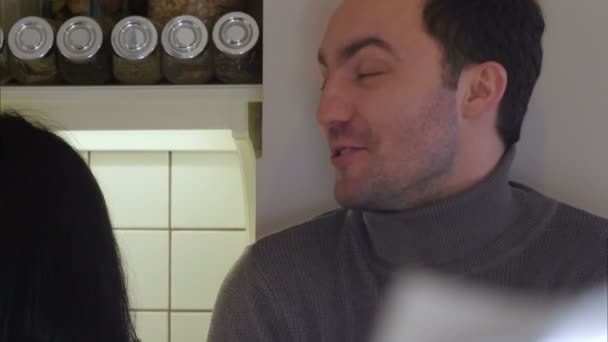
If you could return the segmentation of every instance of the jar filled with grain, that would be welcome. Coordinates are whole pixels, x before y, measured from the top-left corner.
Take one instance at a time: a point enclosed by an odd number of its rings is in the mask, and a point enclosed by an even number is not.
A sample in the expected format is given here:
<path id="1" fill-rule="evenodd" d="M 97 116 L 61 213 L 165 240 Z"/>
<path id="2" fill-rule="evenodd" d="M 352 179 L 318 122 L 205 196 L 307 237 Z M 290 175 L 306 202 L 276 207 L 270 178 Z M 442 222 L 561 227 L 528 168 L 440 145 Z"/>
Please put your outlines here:
<path id="1" fill-rule="evenodd" d="M 149 0 L 149 9 L 148 14 L 151 19 L 163 26 L 176 16 L 185 15 L 192 15 L 202 20 L 210 32 L 215 22 L 224 14 L 233 11 L 242 11 L 246 10 L 246 0 Z"/>
<path id="2" fill-rule="evenodd" d="M 0 26 L 7 35 L 10 30 L 15 23 L 22 18 L 30 16 L 43 16 L 41 3 L 40 0 L 0 0 Z"/>
<path id="3" fill-rule="evenodd" d="M 109 82 L 112 78 L 112 52 L 110 43 L 108 37 L 108 30 L 104 30 L 100 24 L 92 18 L 80 16 L 69 19 L 62 25 L 58 31 L 56 39 L 59 52 L 59 68 L 61 76 L 66 82 L 77 85 L 99 85 Z"/>
<path id="4" fill-rule="evenodd" d="M 60 25 L 70 18 L 76 16 L 91 16 L 90 0 L 42 0 L 43 6 L 43 15 L 49 18 L 58 25 Z"/>
<path id="5" fill-rule="evenodd" d="M 9 72 L 14 79 L 23 84 L 53 84 L 60 82 L 60 77 L 57 66 L 57 60 L 54 45 L 54 38 L 55 30 L 50 22 L 40 17 L 27 17 L 18 21 L 11 30 L 8 37 L 8 45 L 10 50 L 9 59 Z"/>
<path id="6" fill-rule="evenodd" d="M 9 83 L 11 79 L 8 68 L 8 48 L 6 47 L 4 33 L 3 29 L 0 26 L 0 85 L 3 85 Z"/>
<path id="7" fill-rule="evenodd" d="M 180 16 L 171 20 L 164 28 L 161 37 L 161 41 L 163 49 L 163 70 L 165 78 L 172 83 L 179 84 L 201 84 L 208 83 L 214 75 L 213 49 L 209 45 L 209 35 L 205 25 L 200 19 L 192 16 Z"/>
<path id="8" fill-rule="evenodd" d="M 158 45 L 158 32 L 157 28 L 153 22 L 145 18 L 137 16 L 132 16 L 124 19 L 115 26 L 112 32 L 111 41 L 114 52 L 113 57 L 113 73 L 115 78 L 120 82 L 126 84 L 156 84 L 162 79 L 161 60 L 161 53 Z"/>
<path id="9" fill-rule="evenodd" d="M 230 84 L 240 84 L 261 83 L 262 79 L 262 71 L 261 48 L 259 44 L 260 35 L 260 31 L 255 19 L 246 13 L 240 12 L 231 12 L 219 19 L 213 30 L 213 40 L 216 46 L 215 57 L 216 76 L 220 81 Z"/>
<path id="10" fill-rule="evenodd" d="M 112 27 L 120 20 L 128 16 L 129 4 L 129 0 L 43 0 L 43 12 L 59 25 L 71 18 L 77 16 L 88 16 L 97 20 L 107 27 Z"/>

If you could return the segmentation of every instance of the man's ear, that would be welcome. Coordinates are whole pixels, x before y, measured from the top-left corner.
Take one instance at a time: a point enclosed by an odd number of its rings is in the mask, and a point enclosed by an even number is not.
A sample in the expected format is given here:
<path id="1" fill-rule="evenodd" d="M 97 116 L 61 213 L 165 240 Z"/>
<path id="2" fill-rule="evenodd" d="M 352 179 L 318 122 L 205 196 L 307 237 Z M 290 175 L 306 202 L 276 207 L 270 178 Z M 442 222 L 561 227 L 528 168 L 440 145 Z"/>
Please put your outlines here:
<path id="1" fill-rule="evenodd" d="M 480 118 L 486 113 L 497 112 L 499 105 L 503 98 L 508 84 L 508 77 L 506 69 L 500 64 L 495 62 L 485 62 L 480 64 L 472 65 L 464 69 L 459 81 L 460 105 L 463 119 L 475 120 Z"/>

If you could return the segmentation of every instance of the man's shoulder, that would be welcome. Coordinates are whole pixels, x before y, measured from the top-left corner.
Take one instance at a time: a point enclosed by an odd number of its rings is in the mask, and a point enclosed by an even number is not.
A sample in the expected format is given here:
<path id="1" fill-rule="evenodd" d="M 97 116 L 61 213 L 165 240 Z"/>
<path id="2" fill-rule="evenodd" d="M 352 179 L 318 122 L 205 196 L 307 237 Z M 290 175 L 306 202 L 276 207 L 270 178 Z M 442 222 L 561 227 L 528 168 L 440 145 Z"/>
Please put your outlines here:
<path id="1" fill-rule="evenodd" d="M 576 271 L 571 273 L 574 277 L 586 278 L 590 281 L 596 281 L 605 280 L 608 275 L 608 220 L 585 211 L 563 203 L 558 203 L 555 213 L 548 226 L 547 233 L 547 239 L 551 246 L 557 248 L 550 248 L 554 253 L 552 258 L 555 263 Z"/>
<path id="2" fill-rule="evenodd" d="M 528 201 L 523 203 L 534 203 L 539 209 L 541 215 L 549 219 L 547 222 L 550 231 L 565 234 L 574 234 L 593 238 L 604 239 L 608 238 L 608 219 L 593 214 L 545 195 L 528 186 L 519 183 L 511 182 L 516 194 Z"/>
<path id="3" fill-rule="evenodd" d="M 309 220 L 263 238 L 257 241 L 252 245 L 248 249 L 243 257 L 248 263 L 251 262 L 262 266 L 270 264 L 274 265 L 303 262 L 309 262 L 313 259 L 323 258 L 328 253 L 334 251 L 342 233 L 345 228 L 345 223 L 348 211 L 343 209 L 338 209 L 323 214 Z"/>
<path id="4" fill-rule="evenodd" d="M 604 239 L 604 240 L 608 239 L 608 219 L 595 215 L 583 210 L 567 204 L 559 202 L 555 214 L 550 222 L 550 228 L 559 230 L 563 229 L 581 236 L 586 236 L 590 238 Z"/>
<path id="5" fill-rule="evenodd" d="M 252 246 L 250 251 L 253 257 L 260 258 L 273 258 L 280 257 L 289 258 L 297 254 L 303 254 L 307 255 L 316 252 L 320 249 L 329 249 L 337 243 L 344 228 L 344 224 L 347 216 L 347 211 L 343 209 L 338 209 L 333 211 L 325 213 L 307 221 L 261 239 Z"/>

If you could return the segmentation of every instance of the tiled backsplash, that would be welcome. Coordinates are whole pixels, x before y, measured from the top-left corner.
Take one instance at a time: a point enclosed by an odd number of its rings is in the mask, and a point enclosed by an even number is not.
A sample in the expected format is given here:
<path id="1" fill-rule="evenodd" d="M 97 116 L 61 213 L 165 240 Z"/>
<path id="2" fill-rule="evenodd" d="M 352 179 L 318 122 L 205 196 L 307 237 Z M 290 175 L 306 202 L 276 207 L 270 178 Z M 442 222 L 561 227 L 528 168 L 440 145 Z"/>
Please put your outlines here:
<path id="1" fill-rule="evenodd" d="M 242 166 L 237 152 L 168 152 L 82 152 L 83 157 L 87 160 L 104 193 L 122 255 L 128 279 L 128 290 L 137 331 L 142 342 L 205 342 L 214 302 L 223 279 L 249 242 L 250 233 L 247 226 L 247 200 Z"/>

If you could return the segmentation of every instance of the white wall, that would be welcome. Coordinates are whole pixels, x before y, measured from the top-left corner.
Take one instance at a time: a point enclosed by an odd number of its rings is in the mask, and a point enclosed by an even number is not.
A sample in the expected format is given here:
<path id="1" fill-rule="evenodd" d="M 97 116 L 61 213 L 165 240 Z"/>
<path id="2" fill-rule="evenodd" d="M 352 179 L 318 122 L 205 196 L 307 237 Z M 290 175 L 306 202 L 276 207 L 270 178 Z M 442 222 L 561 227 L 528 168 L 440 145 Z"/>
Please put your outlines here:
<path id="1" fill-rule="evenodd" d="M 608 37 L 608 0 L 541 0 L 547 21 L 547 30 L 544 42 L 545 51 L 544 70 L 530 107 L 514 172 L 514 179 L 532 186 L 553 197 L 601 216 L 608 217 Z"/>
<path id="2" fill-rule="evenodd" d="M 334 0 L 264 0 L 265 14 L 264 50 L 264 89 L 263 156 L 257 165 L 257 235 L 263 236 L 303 220 L 336 206 L 333 200 L 333 173 L 330 163 L 327 145 L 316 125 L 315 116 L 321 83 L 316 61 L 319 44 L 328 18 L 338 1 Z"/>
<path id="3" fill-rule="evenodd" d="M 545 40 L 545 62 L 543 74 L 531 105 L 513 177 L 550 195 L 603 216 L 608 216 L 608 133 L 608 58 L 608 17 L 608 0 L 541 0 L 548 24 Z M 258 236 L 266 235 L 335 206 L 333 199 L 333 174 L 327 156 L 326 146 L 316 126 L 314 117 L 318 98 L 319 79 L 316 63 L 316 53 L 327 19 L 339 0 L 265 0 L 264 158 L 259 161 L 257 174 Z"/>

